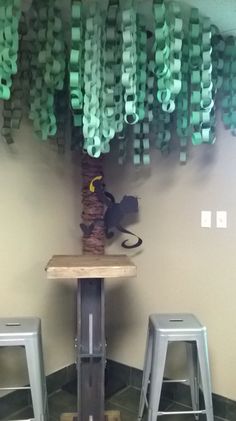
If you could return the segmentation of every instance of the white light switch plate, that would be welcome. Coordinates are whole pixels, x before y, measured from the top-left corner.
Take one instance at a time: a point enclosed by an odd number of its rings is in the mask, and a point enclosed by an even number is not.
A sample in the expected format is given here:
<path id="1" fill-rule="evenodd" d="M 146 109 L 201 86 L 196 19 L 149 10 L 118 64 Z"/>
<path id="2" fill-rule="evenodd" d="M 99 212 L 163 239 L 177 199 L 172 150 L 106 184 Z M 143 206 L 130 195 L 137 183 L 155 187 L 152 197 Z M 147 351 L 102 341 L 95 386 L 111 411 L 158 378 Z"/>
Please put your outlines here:
<path id="1" fill-rule="evenodd" d="M 216 227 L 219 228 L 227 228 L 227 212 L 225 211 L 217 211 L 216 214 Z"/>
<path id="2" fill-rule="evenodd" d="M 211 228 L 211 226 L 212 212 L 210 211 L 201 211 L 201 227 L 206 228 Z"/>

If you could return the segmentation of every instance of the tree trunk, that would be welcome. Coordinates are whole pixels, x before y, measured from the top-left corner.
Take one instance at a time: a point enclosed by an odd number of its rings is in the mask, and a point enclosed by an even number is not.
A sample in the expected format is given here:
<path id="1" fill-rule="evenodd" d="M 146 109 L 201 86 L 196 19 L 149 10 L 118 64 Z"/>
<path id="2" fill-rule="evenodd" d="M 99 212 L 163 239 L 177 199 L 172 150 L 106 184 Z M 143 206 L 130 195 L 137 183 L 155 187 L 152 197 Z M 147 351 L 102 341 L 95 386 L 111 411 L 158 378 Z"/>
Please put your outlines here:
<path id="1" fill-rule="evenodd" d="M 90 192 L 89 185 L 93 178 L 97 176 L 103 176 L 103 170 L 102 166 L 103 162 L 103 158 L 92 158 L 85 153 L 82 157 L 82 217 L 82 222 L 88 225 L 95 221 L 100 220 L 96 223 L 91 235 L 88 237 L 83 236 L 82 242 L 83 250 L 83 254 L 95 254 L 99 255 L 104 254 L 105 244 L 105 237 L 103 219 L 104 210 L 104 206 L 98 199 L 96 193 Z"/>
<path id="2" fill-rule="evenodd" d="M 77 359 L 78 381 L 78 421 L 92 420 L 93 421 L 104 421 L 104 386 L 105 364 L 106 359 L 105 350 L 104 288 L 104 279 L 95 278 L 93 279 L 82 279 L 78 281 L 78 313 L 77 317 L 78 329 L 78 355 Z M 89 237 L 83 236 L 82 242 L 83 246 L 83 253 L 88 254 L 99 255 L 104 254 L 105 242 L 104 226 L 103 221 L 104 206 L 98 199 L 96 193 L 89 190 L 90 183 L 95 176 L 103 176 L 102 165 L 102 158 L 94 159 L 85 154 L 82 157 L 82 222 L 89 226 L 94 220 L 95 226 Z M 84 358 L 83 352 L 88 356 Z"/>

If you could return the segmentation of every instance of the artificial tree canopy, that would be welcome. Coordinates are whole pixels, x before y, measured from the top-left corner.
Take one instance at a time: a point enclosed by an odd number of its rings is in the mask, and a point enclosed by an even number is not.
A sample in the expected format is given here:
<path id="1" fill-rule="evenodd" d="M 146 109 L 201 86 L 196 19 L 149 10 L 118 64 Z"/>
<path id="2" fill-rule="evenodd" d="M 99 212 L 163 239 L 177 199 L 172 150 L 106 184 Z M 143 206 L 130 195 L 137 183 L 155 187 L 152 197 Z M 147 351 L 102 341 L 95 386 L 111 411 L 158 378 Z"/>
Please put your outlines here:
<path id="1" fill-rule="evenodd" d="M 0 0 L 0 33 L 1 53 L 0 70 L 1 74 L 0 96 L 4 101 L 2 134 L 8 143 L 12 142 L 11 129 L 18 128 L 24 103 L 36 133 L 43 141 L 56 136 L 62 140 L 66 121 L 70 114 L 73 135 L 77 142 L 90 156 L 96 158 L 110 151 L 111 140 L 118 143 L 118 160 L 121 165 L 125 162 L 128 146 L 132 144 L 134 165 L 149 164 L 152 144 L 163 152 L 170 150 L 173 133 L 177 134 L 179 140 L 180 162 L 186 163 L 189 141 L 194 145 L 213 144 L 216 139 L 216 123 L 215 114 L 217 103 L 221 106 L 224 125 L 236 136 L 236 45 L 234 36 L 223 38 L 214 23 L 207 17 L 202 16 L 196 8 L 192 9 L 189 17 L 185 19 L 179 2 L 166 2 L 162 0 L 153 0 L 152 22 L 147 28 L 142 14 L 138 12 L 137 0 L 129 0 L 121 4 L 118 0 L 110 0 L 104 11 L 99 0 L 82 1 L 71 0 L 71 18 L 69 27 L 64 21 L 59 0 L 33 0 L 28 12 L 22 12 L 20 0 Z"/>

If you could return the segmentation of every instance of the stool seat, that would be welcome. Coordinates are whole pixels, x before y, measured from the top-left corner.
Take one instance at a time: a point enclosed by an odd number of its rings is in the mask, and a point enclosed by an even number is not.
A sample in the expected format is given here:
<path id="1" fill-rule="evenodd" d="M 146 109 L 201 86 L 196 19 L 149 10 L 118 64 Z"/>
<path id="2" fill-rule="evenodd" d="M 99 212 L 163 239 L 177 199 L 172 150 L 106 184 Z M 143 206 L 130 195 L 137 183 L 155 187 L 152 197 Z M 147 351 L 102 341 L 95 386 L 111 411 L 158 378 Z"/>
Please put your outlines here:
<path id="1" fill-rule="evenodd" d="M 138 419 L 141 420 L 143 415 L 145 404 L 148 408 L 148 421 L 155 421 L 159 416 L 166 415 L 172 415 L 193 414 L 197 420 L 200 414 L 206 414 L 207 421 L 214 421 L 212 402 L 211 384 L 207 343 L 207 334 L 206 327 L 201 324 L 193 314 L 185 313 L 169 313 L 165 314 L 154 314 L 150 315 L 149 320 L 147 340 L 144 364 L 143 376 L 139 408 Z M 181 411 L 169 412 L 159 411 L 159 406 L 165 367 L 168 343 L 175 341 L 181 341 L 185 343 L 186 347 L 189 376 L 188 384 L 190 385 L 192 404 L 192 411 Z M 205 406 L 205 410 L 199 410 L 199 369 L 200 369 Z M 180 380 L 167 380 L 173 382 L 177 382 Z M 149 382 L 150 384 L 150 393 L 148 394 Z"/>
<path id="2" fill-rule="evenodd" d="M 174 334 L 192 332 L 202 331 L 205 327 L 203 326 L 193 314 L 185 313 L 168 313 L 166 314 L 154 314 L 150 315 L 150 319 L 155 329 L 165 333 Z"/>
<path id="3" fill-rule="evenodd" d="M 30 318 L 26 317 L 16 318 L 11 317 L 7 318 L 0 318 L 0 338 L 2 337 L 13 338 L 25 336 L 30 336 L 39 334 L 40 330 L 40 319 L 38 318 Z"/>

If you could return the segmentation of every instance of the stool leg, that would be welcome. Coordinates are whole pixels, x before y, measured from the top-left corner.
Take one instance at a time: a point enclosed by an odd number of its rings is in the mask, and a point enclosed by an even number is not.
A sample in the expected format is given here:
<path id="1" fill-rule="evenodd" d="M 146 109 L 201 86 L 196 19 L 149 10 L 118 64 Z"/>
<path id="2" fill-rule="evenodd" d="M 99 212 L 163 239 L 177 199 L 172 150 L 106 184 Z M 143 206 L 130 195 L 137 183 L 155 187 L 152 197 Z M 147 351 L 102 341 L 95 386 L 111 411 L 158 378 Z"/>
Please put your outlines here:
<path id="1" fill-rule="evenodd" d="M 197 345 L 199 361 L 201 376 L 203 391 L 204 398 L 206 411 L 206 417 L 207 421 L 214 421 L 213 409 L 212 400 L 212 394 L 210 374 L 209 362 L 207 342 L 207 335 L 205 330 L 202 335 L 197 339 Z"/>
<path id="2" fill-rule="evenodd" d="M 152 359 L 151 372 L 150 395 L 149 401 L 148 416 L 148 421 L 156 421 L 159 408 L 162 387 L 167 350 L 168 342 L 168 338 L 157 334 L 154 334 L 154 339 Z"/>
<path id="3" fill-rule="evenodd" d="M 197 348 L 195 340 L 194 342 L 186 342 L 187 359 L 189 376 L 191 394 L 192 406 L 193 410 L 195 411 L 199 410 L 199 369 L 198 365 Z M 195 419 L 197 420 L 199 419 L 199 415 L 195 413 Z"/>
<path id="4" fill-rule="evenodd" d="M 41 351 L 41 342 L 39 336 L 34 336 L 25 342 L 25 346 L 29 377 L 34 415 L 36 421 L 47 421 L 47 398 L 44 371 L 42 362 Z"/>
<path id="5" fill-rule="evenodd" d="M 141 391 L 140 395 L 140 399 L 138 415 L 138 418 L 140 421 L 143 416 L 144 409 L 145 403 L 147 399 L 147 392 L 150 375 L 151 369 L 152 350 L 153 342 L 153 338 L 152 333 L 150 329 L 148 329 L 145 354 L 143 374 Z"/>

